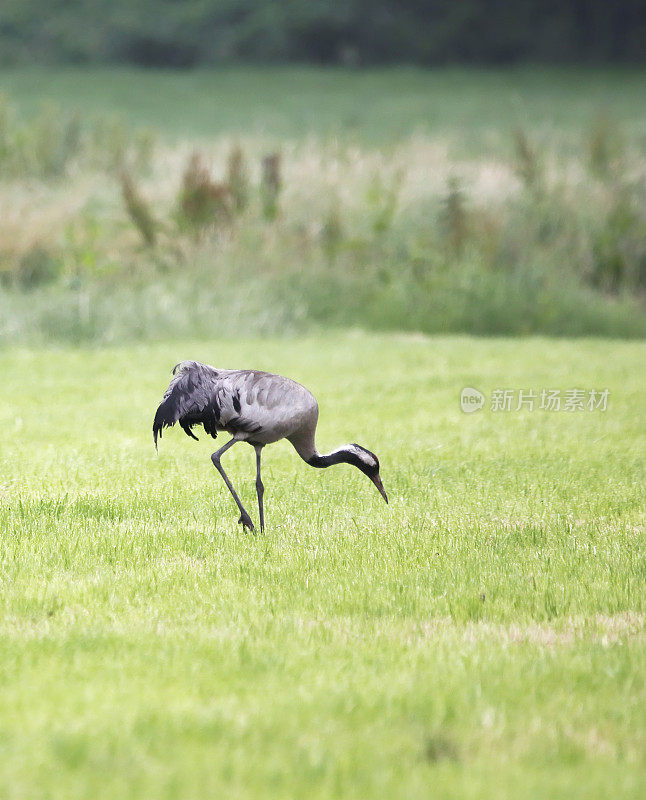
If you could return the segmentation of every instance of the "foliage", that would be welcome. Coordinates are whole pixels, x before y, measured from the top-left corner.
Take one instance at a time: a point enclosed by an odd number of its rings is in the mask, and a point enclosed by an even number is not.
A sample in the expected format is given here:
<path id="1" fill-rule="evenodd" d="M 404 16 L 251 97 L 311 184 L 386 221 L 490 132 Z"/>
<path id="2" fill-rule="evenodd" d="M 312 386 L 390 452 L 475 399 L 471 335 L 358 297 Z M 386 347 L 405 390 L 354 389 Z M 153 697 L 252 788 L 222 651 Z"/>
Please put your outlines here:
<path id="1" fill-rule="evenodd" d="M 152 247 L 155 243 L 157 232 L 157 224 L 153 216 L 147 203 L 141 195 L 134 182 L 133 178 L 125 169 L 121 174 L 121 184 L 123 197 L 126 209 L 133 223 L 139 231 L 146 244 Z"/>
<path id="2" fill-rule="evenodd" d="M 313 134 L 282 140 L 268 134 L 205 139 L 157 144 L 144 177 L 130 156 L 122 191 L 107 165 L 116 163 L 121 135 L 107 136 L 84 162 L 69 162 L 65 180 L 34 178 L 31 168 L 3 183 L 0 193 L 0 342 L 51 340 L 107 342 L 154 338 L 167 334 L 208 336 L 239 328 L 261 335 L 299 332 L 313 327 L 356 326 L 370 329 L 515 335 L 520 334 L 643 336 L 646 332 L 644 301 L 646 260 L 644 159 L 637 118 L 610 116 L 610 105 L 602 125 L 595 113 L 584 118 L 580 107 L 562 129 L 517 128 L 503 125 L 488 137 L 482 129 L 476 150 L 460 145 L 460 130 L 419 132 L 375 145 L 368 139 Z M 302 71 L 284 73 L 273 91 L 301 82 Z M 228 95 L 246 76 L 235 73 L 223 78 L 222 91 Z M 87 136 L 89 117 L 79 115 L 71 139 Z M 130 77 L 134 97 L 142 80 L 153 96 L 153 76 Z M 542 103 L 538 78 L 527 117 Z M 456 76 L 446 73 L 440 79 L 447 99 Z M 385 96 L 394 101 L 394 89 L 385 77 Z M 334 115 L 342 114 L 342 96 L 335 97 Z M 358 84 L 352 79 L 347 90 L 349 98 Z M 222 104 L 224 119 L 233 112 Z M 141 240 L 156 245 L 142 249 Z M 557 92 L 554 103 L 566 102 Z"/>
<path id="3" fill-rule="evenodd" d="M 61 276 L 62 266 L 60 257 L 39 245 L 35 245 L 22 255 L 18 263 L 14 277 L 17 284 L 22 290 L 30 290 L 37 286 L 54 282 Z"/>
<path id="4" fill-rule="evenodd" d="M 279 208 L 278 204 L 280 193 L 282 187 L 281 166 L 281 157 L 280 153 L 276 152 L 264 156 L 262 160 L 262 167 L 260 191 L 263 215 L 266 220 L 273 220 L 277 217 Z"/>
<path id="5" fill-rule="evenodd" d="M 505 64 L 521 62 L 580 61 L 643 62 L 644 17 L 638 0 L 586 0 L 566 0 L 554 5 L 532 0 L 516 0 L 513 12 L 496 0 L 428 0 L 422 3 L 409 0 L 348 0 L 341 4 L 327 0 L 292 0 L 288 3 L 267 3 L 262 0 L 195 0 L 179 3 L 174 0 L 81 0 L 5 0 L 0 8 L 0 55 L 3 63 L 49 63 L 128 62 L 146 66 L 183 67 L 243 60 L 357 64 L 406 63 L 433 65 L 452 62 Z"/>
<path id="6" fill-rule="evenodd" d="M 447 193 L 443 201 L 443 206 L 440 221 L 453 256 L 458 259 L 462 256 L 468 235 L 468 222 L 464 196 L 457 179 L 453 176 L 448 180 Z"/>
<path id="7" fill-rule="evenodd" d="M 334 263 L 343 245 L 347 238 L 345 234 L 342 220 L 339 200 L 336 198 L 332 203 L 327 215 L 323 222 L 321 232 L 321 241 L 323 249 L 330 261 Z"/>
<path id="8" fill-rule="evenodd" d="M 217 226 L 230 219 L 230 210 L 231 194 L 229 186 L 223 183 L 214 182 L 200 152 L 194 152 L 189 158 L 182 177 L 182 184 L 178 200 L 178 207 L 177 214 L 180 225 L 189 229 L 197 235 L 205 228 Z"/>
<path id="9" fill-rule="evenodd" d="M 13 178 L 36 177 L 42 179 L 62 178 L 74 168 L 95 168 L 113 173 L 126 167 L 140 171 L 148 169 L 153 158 L 156 144 L 155 136 L 151 130 L 130 131 L 119 118 L 100 116 L 95 119 L 83 118 L 76 112 L 68 112 L 51 102 L 43 103 L 35 117 L 24 119 L 19 115 L 7 94 L 0 94 L 0 178 Z"/>
<path id="10" fill-rule="evenodd" d="M 394 221 L 400 199 L 401 188 L 404 176 L 401 169 L 388 181 L 378 171 L 373 177 L 366 193 L 366 205 L 371 217 L 373 231 L 377 235 L 385 233 L 390 229 Z"/>
<path id="11" fill-rule="evenodd" d="M 518 177 L 523 181 L 527 188 L 535 191 L 539 191 L 541 187 L 542 172 L 538 154 L 535 147 L 530 141 L 525 131 L 521 128 L 517 128 L 514 133 L 515 152 L 516 162 L 515 166 Z"/>
<path id="12" fill-rule="evenodd" d="M 609 209 L 601 220 L 593 241 L 593 263 L 592 276 L 593 282 L 608 291 L 615 292 L 623 285 L 629 285 L 642 290 L 646 288 L 646 218 L 643 212 L 645 196 L 643 186 L 640 190 L 633 187 L 619 186 L 612 195 Z"/>
<path id="13" fill-rule="evenodd" d="M 590 167 L 597 176 L 603 179 L 607 179 L 611 177 L 614 170 L 620 167 L 620 160 L 623 154 L 623 144 L 621 130 L 615 125 L 607 114 L 601 114 L 596 117 L 590 131 L 588 142 Z"/>
<path id="14" fill-rule="evenodd" d="M 249 179 L 245 157 L 242 147 L 237 145 L 230 150 L 227 162 L 227 172 L 226 183 L 232 198 L 235 210 L 239 213 L 245 210 L 249 202 Z"/>

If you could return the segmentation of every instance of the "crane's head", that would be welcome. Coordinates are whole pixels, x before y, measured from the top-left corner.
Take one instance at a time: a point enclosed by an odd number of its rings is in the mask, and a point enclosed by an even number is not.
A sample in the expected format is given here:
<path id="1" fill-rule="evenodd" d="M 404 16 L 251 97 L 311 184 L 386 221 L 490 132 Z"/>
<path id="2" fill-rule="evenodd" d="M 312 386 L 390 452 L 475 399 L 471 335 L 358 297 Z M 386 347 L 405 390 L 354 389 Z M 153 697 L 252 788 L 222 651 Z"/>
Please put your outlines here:
<path id="1" fill-rule="evenodd" d="M 375 454 L 360 445 L 354 443 L 348 446 L 349 456 L 351 453 L 352 463 L 365 474 L 366 474 L 375 485 L 387 504 L 388 502 L 388 497 L 383 485 L 379 472 L 380 468 L 379 461 Z"/>

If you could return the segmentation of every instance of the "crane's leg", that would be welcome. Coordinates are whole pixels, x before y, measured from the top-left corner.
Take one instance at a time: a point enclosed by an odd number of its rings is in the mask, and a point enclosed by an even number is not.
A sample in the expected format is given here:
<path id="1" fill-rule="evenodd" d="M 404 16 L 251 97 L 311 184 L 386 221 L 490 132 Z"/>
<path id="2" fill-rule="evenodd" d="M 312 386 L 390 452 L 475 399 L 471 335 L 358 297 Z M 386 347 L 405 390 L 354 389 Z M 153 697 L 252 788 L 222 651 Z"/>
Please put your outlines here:
<path id="1" fill-rule="evenodd" d="M 261 452 L 264 445 L 253 445 L 256 452 L 256 465 L 257 469 L 256 488 L 258 500 L 260 525 L 261 532 L 264 532 L 264 509 L 263 505 L 264 487 L 261 478 L 260 467 L 261 469 Z"/>
<path id="2" fill-rule="evenodd" d="M 211 458 L 215 467 L 221 475 L 224 481 L 232 495 L 237 505 L 241 515 L 238 522 L 251 531 L 255 530 L 254 529 L 253 523 L 249 515 L 244 508 L 234 488 L 224 470 L 220 462 L 221 456 L 240 439 L 234 437 L 219 450 L 212 454 Z"/>

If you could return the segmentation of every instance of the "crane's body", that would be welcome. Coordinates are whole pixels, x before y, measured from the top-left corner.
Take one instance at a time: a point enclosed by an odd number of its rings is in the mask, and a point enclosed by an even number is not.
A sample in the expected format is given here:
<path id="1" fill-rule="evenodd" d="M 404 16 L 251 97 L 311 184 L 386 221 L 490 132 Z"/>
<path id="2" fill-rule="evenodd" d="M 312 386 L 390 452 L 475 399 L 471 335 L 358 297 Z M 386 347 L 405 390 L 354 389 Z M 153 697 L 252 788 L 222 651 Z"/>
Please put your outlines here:
<path id="1" fill-rule="evenodd" d="M 219 432 L 228 432 L 233 438 L 212 455 L 212 460 L 231 492 L 241 513 L 240 523 L 253 530 L 251 519 L 243 507 L 220 463 L 220 456 L 237 441 L 246 441 L 257 450 L 257 475 L 256 486 L 258 494 L 261 528 L 265 526 L 262 499 L 264 491 L 260 477 L 260 452 L 265 445 L 284 439 L 290 441 L 302 459 L 312 466 L 325 467 L 338 463 L 351 463 L 369 476 L 387 502 L 387 497 L 379 476 L 379 461 L 373 453 L 356 444 L 346 445 L 327 455 L 319 455 L 315 443 L 315 434 L 318 417 L 318 405 L 315 398 L 305 387 L 289 378 L 257 370 L 218 369 L 196 361 L 183 361 L 174 368 L 173 377 L 155 415 L 153 430 L 155 445 L 165 429 L 178 422 L 188 436 L 197 439 L 191 429 L 200 423 L 214 439 Z"/>
<path id="2" fill-rule="evenodd" d="M 215 438 L 218 432 L 226 432 L 252 444 L 269 444 L 298 433 L 304 429 L 315 428 L 318 417 L 318 405 L 312 394 L 304 387 L 290 379 L 262 371 L 219 369 L 193 361 L 185 361 L 176 366 L 173 378 L 155 417 L 154 436 L 161 435 L 163 428 L 178 422 L 190 436 L 193 425 L 202 424 L 206 432 Z"/>

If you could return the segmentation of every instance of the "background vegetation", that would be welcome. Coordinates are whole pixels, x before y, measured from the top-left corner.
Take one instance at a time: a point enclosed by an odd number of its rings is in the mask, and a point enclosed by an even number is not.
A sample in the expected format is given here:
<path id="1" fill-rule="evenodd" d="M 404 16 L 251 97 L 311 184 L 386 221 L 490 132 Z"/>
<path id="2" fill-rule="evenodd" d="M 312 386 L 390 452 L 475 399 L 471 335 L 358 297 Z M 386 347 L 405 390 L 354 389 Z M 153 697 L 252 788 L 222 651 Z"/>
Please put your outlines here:
<path id="1" fill-rule="evenodd" d="M 34 72 L 6 72 L 2 79 L 8 91 L 0 105 L 0 341 L 101 342 L 167 336 L 298 332 L 317 326 L 354 326 L 382 330 L 637 336 L 646 331 L 643 303 L 646 274 L 645 132 L 640 100 L 646 85 L 640 73 L 578 74 L 525 70 L 517 74 L 403 71 L 391 75 L 280 69 L 261 75 L 243 70 L 175 76 L 136 72 L 54 73 L 45 86 Z M 250 109 L 252 130 L 244 126 L 244 108 Z"/>
<path id="2" fill-rule="evenodd" d="M 512 4 L 489 0 L 346 0 L 342 4 L 331 0 L 192 0 L 181 2 L 171 0 L 63 0 L 4 0 L 0 9 L 0 60 L 5 63 L 62 62 L 68 63 L 125 62 L 151 66 L 183 67 L 240 61 L 289 61 L 347 64 L 413 63 L 427 66 L 449 63 L 509 64 L 522 61 L 575 62 L 580 61 L 643 62 L 646 25 L 640 0 L 549 0 L 517 0 Z"/>

